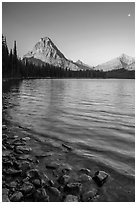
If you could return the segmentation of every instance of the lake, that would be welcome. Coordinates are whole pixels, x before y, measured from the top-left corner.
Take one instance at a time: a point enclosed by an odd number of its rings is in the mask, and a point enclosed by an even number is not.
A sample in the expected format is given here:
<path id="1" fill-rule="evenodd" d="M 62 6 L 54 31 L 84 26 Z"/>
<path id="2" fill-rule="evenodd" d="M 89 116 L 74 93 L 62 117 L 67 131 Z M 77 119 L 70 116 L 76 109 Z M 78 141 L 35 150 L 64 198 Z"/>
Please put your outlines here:
<path id="1" fill-rule="evenodd" d="M 47 139 L 56 147 L 63 143 L 65 143 L 74 148 L 74 157 L 68 158 L 68 162 L 72 162 L 76 167 L 82 165 L 91 168 L 91 163 L 94 169 L 101 169 L 111 174 L 112 182 L 109 187 L 105 189 L 107 193 L 106 198 L 107 201 L 134 201 L 135 157 L 135 80 L 125 79 L 30 79 L 28 80 L 17 81 L 16 83 L 3 82 L 3 92 L 4 98 L 3 103 L 7 104 L 6 117 L 13 129 L 17 126 L 21 126 L 31 136 L 40 140 L 41 144 Z"/>

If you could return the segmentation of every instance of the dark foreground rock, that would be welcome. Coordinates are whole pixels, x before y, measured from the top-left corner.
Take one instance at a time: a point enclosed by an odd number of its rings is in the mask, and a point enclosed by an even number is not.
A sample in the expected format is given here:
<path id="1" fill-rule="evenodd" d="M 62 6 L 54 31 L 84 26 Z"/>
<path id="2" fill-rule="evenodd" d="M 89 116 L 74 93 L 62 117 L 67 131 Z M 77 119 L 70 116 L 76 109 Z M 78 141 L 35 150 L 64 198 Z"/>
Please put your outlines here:
<path id="1" fill-rule="evenodd" d="M 98 186 L 102 186 L 107 180 L 108 178 L 108 174 L 106 172 L 102 171 L 97 171 L 94 176 L 93 179 L 97 184 Z"/>

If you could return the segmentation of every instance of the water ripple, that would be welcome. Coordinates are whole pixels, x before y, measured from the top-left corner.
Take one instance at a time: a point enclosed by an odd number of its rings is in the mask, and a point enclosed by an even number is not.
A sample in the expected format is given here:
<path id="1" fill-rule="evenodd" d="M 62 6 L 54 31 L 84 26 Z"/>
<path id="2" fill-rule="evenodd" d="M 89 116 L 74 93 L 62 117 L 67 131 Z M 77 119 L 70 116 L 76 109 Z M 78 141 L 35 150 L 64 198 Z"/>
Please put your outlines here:
<path id="1" fill-rule="evenodd" d="M 94 160 L 98 163 L 99 162 L 116 171 L 125 174 L 134 176 L 134 169 L 135 149 L 134 145 L 135 141 L 135 93 L 134 80 L 74 80 L 61 79 L 61 80 L 42 79 L 40 80 L 25 80 L 19 86 L 13 87 L 7 97 L 8 102 L 13 105 L 9 110 L 10 117 L 12 118 L 12 122 L 21 124 L 24 128 L 28 128 L 32 131 L 39 137 L 46 138 L 48 137 L 58 141 L 67 142 L 74 145 L 76 153 Z"/>

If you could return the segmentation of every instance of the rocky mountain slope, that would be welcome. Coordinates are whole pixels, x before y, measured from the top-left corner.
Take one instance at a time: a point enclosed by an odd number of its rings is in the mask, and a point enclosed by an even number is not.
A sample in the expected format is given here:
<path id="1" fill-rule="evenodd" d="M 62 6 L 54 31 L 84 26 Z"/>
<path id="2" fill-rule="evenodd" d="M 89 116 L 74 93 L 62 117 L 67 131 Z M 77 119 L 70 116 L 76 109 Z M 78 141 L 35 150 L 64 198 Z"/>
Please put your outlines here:
<path id="1" fill-rule="evenodd" d="M 65 69 L 76 70 L 74 71 L 81 69 L 76 64 L 66 58 L 54 44 L 51 40 L 50 38 L 46 37 L 42 38 L 36 44 L 33 49 L 23 56 L 23 59 L 27 59 L 28 61 L 33 63 L 37 65 L 39 64 L 42 65 L 43 63 L 47 63 L 52 65 L 54 66 L 61 67 Z"/>
<path id="2" fill-rule="evenodd" d="M 127 70 L 135 70 L 135 58 L 129 56 L 125 54 L 122 54 L 122 55 L 107 62 L 99 65 L 94 68 L 96 70 L 110 71 L 115 69 L 119 69 L 123 68 Z"/>
<path id="3" fill-rule="evenodd" d="M 93 69 L 93 67 L 86 64 L 79 60 L 74 63 L 81 68 L 83 70 L 84 70 L 91 69 L 89 70 Z"/>
<path id="4" fill-rule="evenodd" d="M 119 69 L 123 68 L 127 70 L 135 70 L 135 59 L 125 54 L 120 55 L 120 56 L 109 61 L 105 63 L 99 65 L 93 68 L 93 67 L 86 64 L 79 60 L 77 62 L 73 62 L 73 61 L 67 59 L 63 54 L 55 45 L 51 40 L 50 38 L 46 37 L 42 38 L 36 43 L 36 44 L 33 49 L 23 56 L 23 59 L 36 65 L 40 65 L 41 66 L 46 64 L 44 63 L 47 63 L 54 66 L 60 67 L 64 69 L 68 69 L 76 71 L 79 70 L 87 70 L 85 69 L 93 70 L 91 69 L 97 70 L 110 71 L 115 69 Z"/>

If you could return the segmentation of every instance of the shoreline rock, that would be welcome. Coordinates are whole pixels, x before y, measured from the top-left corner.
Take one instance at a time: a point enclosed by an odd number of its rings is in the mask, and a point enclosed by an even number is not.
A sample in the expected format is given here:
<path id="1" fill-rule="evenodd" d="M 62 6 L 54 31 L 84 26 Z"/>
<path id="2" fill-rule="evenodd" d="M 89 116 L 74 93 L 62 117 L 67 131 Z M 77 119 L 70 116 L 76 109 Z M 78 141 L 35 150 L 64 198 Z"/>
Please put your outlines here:
<path id="1" fill-rule="evenodd" d="M 54 154 L 45 151 L 44 155 L 33 155 L 32 152 L 33 149 L 29 146 L 30 137 L 21 137 L 21 138 L 17 135 L 11 135 L 7 125 L 4 125 L 2 129 L 3 129 L 2 140 L 3 149 L 2 153 L 3 175 L 2 179 L 3 193 L 2 198 L 4 202 L 60 202 L 86 202 L 93 201 L 99 193 L 98 189 L 106 182 L 108 178 L 108 173 L 101 171 L 96 172 L 94 176 L 92 177 L 90 169 L 83 168 L 78 170 L 73 169 L 69 164 L 65 163 L 59 163 L 56 161 L 54 161 Z M 53 158 L 45 163 L 45 169 L 41 169 L 39 165 L 39 158 L 43 161 L 48 158 Z M 72 148 L 64 144 L 61 145 L 68 151 L 64 153 L 68 155 Z M 86 193 L 84 189 L 88 189 Z M 63 151 L 62 149 L 58 151 Z"/>

